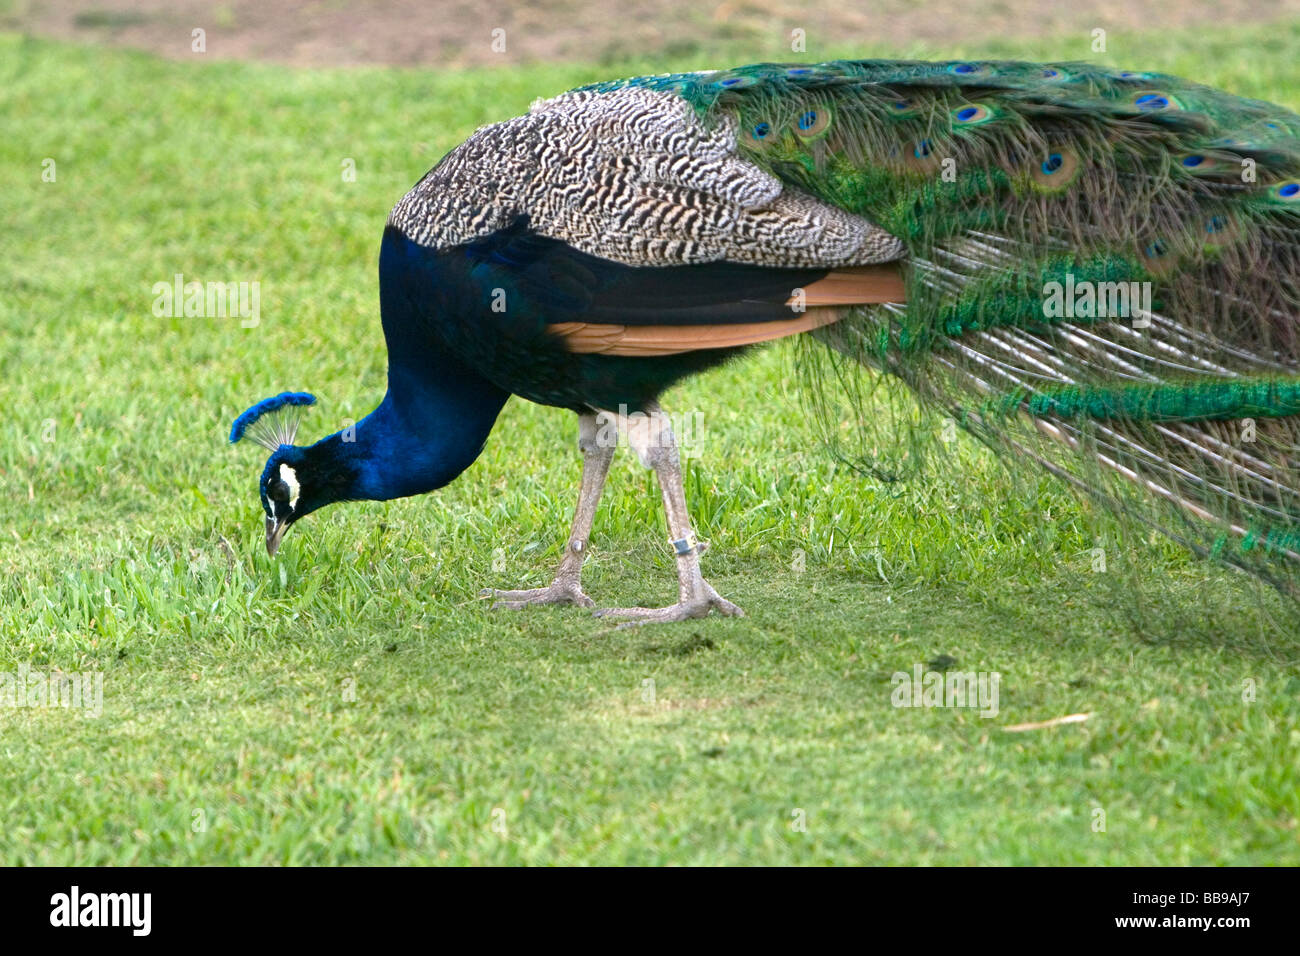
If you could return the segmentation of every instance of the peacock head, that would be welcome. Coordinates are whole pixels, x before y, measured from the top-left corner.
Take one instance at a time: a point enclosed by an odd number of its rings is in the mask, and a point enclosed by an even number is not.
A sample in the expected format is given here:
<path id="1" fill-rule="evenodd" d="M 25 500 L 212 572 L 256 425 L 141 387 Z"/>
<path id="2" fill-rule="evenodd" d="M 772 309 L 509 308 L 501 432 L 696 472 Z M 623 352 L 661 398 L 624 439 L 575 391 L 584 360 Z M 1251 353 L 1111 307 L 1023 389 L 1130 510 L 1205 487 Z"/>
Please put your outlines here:
<path id="1" fill-rule="evenodd" d="M 232 443 L 249 438 L 271 451 L 260 479 L 259 493 L 266 520 L 266 546 L 269 555 L 274 555 L 290 526 L 303 517 L 330 503 L 352 497 L 351 489 L 355 482 L 354 470 L 338 453 L 330 439 L 308 447 L 294 446 L 301 409 L 317 401 L 311 394 L 286 392 L 259 402 L 240 415 L 233 424 L 230 439 Z"/>
<path id="2" fill-rule="evenodd" d="M 316 496 L 303 497 L 303 483 L 298 478 L 300 470 L 306 472 L 301 461 L 305 449 L 287 444 L 281 446 L 269 457 L 260 480 L 260 498 L 266 517 L 266 546 L 269 555 L 274 556 L 289 527 L 301 517 L 320 506 L 312 499 Z M 304 478 L 310 479 L 310 475 L 304 473 Z"/>

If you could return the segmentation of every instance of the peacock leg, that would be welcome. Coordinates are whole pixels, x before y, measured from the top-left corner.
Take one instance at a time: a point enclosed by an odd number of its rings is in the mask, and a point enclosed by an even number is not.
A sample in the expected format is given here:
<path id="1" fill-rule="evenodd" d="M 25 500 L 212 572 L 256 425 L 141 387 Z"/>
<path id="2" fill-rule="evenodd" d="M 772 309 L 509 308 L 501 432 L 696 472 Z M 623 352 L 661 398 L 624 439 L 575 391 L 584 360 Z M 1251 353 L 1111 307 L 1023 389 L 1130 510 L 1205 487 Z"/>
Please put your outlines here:
<path id="1" fill-rule="evenodd" d="M 595 414 L 584 414 L 579 417 L 579 448 L 583 456 L 583 465 L 580 490 L 571 531 L 562 560 L 552 583 L 548 587 L 523 590 L 502 590 L 486 589 L 479 596 L 495 598 L 492 608 L 521 609 L 530 605 L 565 604 L 593 607 L 595 603 L 581 590 L 580 573 L 587 549 L 588 539 L 616 445 L 615 441 L 605 443 L 606 447 L 598 440 L 599 432 Z"/>
<path id="2" fill-rule="evenodd" d="M 644 415 L 633 416 L 627 427 L 628 440 L 644 466 L 654 469 L 661 488 L 671 543 L 676 551 L 680 601 L 673 605 L 660 608 L 610 608 L 595 612 L 597 616 L 629 618 L 635 623 L 679 621 L 707 616 L 712 608 L 727 616 L 743 616 L 743 611 L 736 605 L 722 598 L 702 576 L 699 557 L 703 547 L 695 540 L 686 505 L 678 448 L 668 418 L 654 402 L 646 406 Z"/>

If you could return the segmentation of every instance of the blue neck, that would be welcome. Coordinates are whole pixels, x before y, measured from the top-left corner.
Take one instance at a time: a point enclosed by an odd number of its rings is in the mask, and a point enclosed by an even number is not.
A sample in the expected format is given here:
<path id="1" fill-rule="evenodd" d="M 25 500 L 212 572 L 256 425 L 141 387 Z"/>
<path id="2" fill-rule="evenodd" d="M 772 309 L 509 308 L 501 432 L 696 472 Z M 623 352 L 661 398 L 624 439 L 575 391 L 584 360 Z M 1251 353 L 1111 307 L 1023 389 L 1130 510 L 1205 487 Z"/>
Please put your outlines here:
<path id="1" fill-rule="evenodd" d="M 385 230 L 379 265 L 381 312 L 389 359 L 388 392 L 380 405 L 356 425 L 353 436 L 346 431 L 332 435 L 306 451 L 331 473 L 325 498 L 389 499 L 426 493 L 452 481 L 478 457 L 508 394 L 454 357 L 437 333 L 443 316 L 457 307 L 443 281 L 431 269 L 428 251 L 408 242 L 390 228 Z"/>
<path id="2" fill-rule="evenodd" d="M 390 361 L 388 392 L 379 406 L 352 428 L 333 434 L 305 451 L 308 457 L 328 461 L 328 468 L 339 474 L 339 498 L 384 500 L 422 494 L 450 483 L 477 458 L 508 395 L 447 354 L 435 358 L 425 353 L 417 369 Z"/>

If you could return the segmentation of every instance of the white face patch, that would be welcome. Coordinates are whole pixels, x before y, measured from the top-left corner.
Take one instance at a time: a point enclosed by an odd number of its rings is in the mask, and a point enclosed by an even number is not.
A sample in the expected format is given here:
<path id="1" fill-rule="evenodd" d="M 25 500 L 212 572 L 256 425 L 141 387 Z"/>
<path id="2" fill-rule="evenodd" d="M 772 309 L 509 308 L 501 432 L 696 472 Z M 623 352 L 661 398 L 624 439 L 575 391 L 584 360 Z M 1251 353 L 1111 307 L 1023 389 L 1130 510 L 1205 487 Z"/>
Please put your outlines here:
<path id="1" fill-rule="evenodd" d="M 300 486 L 294 470 L 282 462 L 279 467 L 279 474 L 280 478 L 288 487 L 290 492 L 290 496 L 288 504 L 291 510 L 296 509 L 296 503 L 300 495 Z"/>

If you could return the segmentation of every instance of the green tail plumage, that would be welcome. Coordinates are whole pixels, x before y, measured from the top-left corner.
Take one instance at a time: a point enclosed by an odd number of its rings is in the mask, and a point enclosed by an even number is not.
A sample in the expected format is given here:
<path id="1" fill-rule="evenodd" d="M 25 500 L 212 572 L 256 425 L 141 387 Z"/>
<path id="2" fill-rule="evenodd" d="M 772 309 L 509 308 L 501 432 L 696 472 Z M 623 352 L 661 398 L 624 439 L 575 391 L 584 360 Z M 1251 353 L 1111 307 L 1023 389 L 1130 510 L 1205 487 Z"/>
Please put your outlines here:
<path id="1" fill-rule="evenodd" d="M 907 244 L 907 306 L 875 306 L 817 334 L 839 352 L 902 378 L 930 408 L 955 420 L 1005 457 L 1034 460 L 1109 506 L 1216 558 L 1253 571 L 1295 596 L 1300 582 L 1300 156 L 1300 115 L 1161 74 L 1112 71 L 1081 64 L 856 62 L 804 66 L 760 65 L 724 72 L 643 78 L 596 88 L 636 85 L 678 92 L 706 122 L 734 122 L 743 154 L 787 182 L 885 227 Z M 868 447 L 925 431 L 912 414 L 882 426 Z M 880 453 L 875 464 L 881 472 L 911 455 Z"/>

